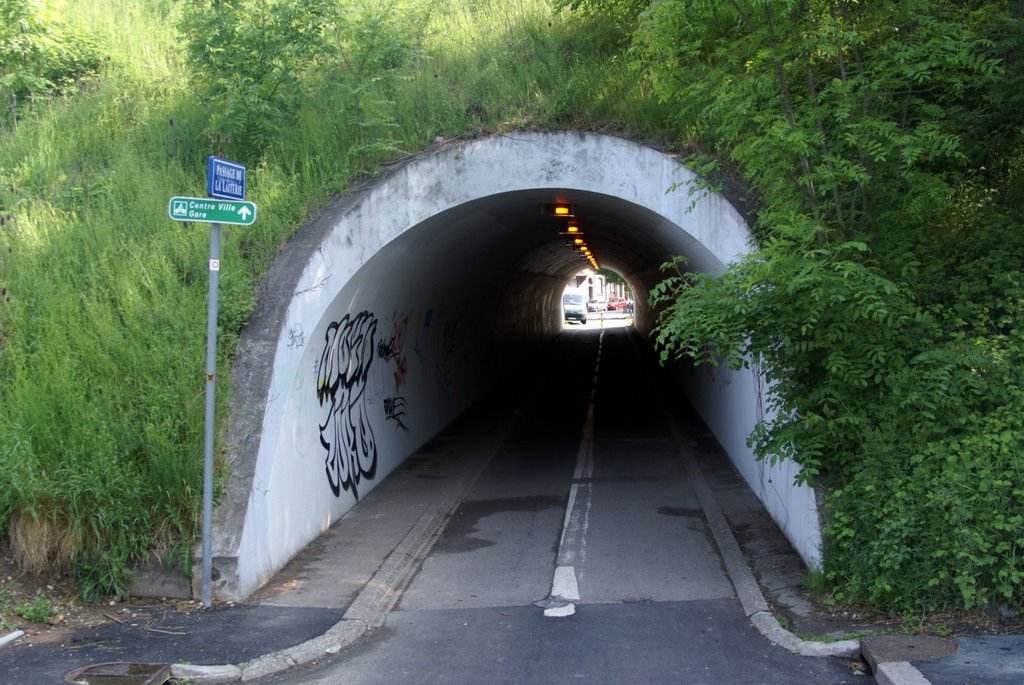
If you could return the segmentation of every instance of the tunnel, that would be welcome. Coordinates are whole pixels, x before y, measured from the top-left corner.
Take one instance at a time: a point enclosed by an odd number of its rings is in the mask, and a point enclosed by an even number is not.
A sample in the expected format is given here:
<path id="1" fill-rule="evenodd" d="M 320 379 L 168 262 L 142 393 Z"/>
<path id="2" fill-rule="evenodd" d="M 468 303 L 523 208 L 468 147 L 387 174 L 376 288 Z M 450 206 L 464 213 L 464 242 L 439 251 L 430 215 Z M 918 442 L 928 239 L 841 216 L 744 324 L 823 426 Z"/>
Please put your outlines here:
<path id="1" fill-rule="evenodd" d="M 566 244 L 563 220 L 550 215 L 553 203 L 569 205 L 597 263 L 620 274 L 636 295 L 634 326 L 648 340 L 655 322 L 645 296 L 664 276 L 659 267 L 675 255 L 685 256 L 689 268 L 716 274 L 751 248 L 751 232 L 742 214 L 721 194 L 698 187 L 695 176 L 673 156 L 619 136 L 577 132 L 519 132 L 444 143 L 400 161 L 331 203 L 303 226 L 281 250 L 258 289 L 255 308 L 240 337 L 232 369 L 227 421 L 223 431 L 224 485 L 213 519 L 213 596 L 225 601 L 242 601 L 334 523 L 406 459 L 480 399 L 499 380 L 562 331 L 561 295 L 569 279 L 587 264 Z M 787 538 L 809 567 L 820 564 L 820 529 L 814 490 L 796 483 L 796 463 L 770 465 L 755 459 L 746 437 L 764 415 L 767 387 L 757 371 L 677 365 L 664 367 L 674 386 L 688 399 Z"/>

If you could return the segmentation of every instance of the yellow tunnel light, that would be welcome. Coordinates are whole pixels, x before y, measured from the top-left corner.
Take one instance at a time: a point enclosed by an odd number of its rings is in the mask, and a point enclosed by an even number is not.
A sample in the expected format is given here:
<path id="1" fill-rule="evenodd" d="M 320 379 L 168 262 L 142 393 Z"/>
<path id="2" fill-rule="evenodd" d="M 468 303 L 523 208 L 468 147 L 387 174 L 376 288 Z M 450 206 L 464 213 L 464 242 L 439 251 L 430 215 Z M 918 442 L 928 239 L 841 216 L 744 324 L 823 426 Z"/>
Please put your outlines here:
<path id="1" fill-rule="evenodd" d="M 580 236 L 584 235 L 575 219 L 569 219 L 564 231 L 562 231 L 558 234 L 565 236 L 570 237 Z"/>
<path id="2" fill-rule="evenodd" d="M 574 245 L 581 246 L 585 245 L 585 241 L 581 238 L 576 237 L 573 241 Z"/>
<path id="3" fill-rule="evenodd" d="M 574 209 L 573 205 L 565 203 L 557 203 L 545 205 L 545 212 L 549 215 L 558 218 L 572 218 L 574 215 Z"/>

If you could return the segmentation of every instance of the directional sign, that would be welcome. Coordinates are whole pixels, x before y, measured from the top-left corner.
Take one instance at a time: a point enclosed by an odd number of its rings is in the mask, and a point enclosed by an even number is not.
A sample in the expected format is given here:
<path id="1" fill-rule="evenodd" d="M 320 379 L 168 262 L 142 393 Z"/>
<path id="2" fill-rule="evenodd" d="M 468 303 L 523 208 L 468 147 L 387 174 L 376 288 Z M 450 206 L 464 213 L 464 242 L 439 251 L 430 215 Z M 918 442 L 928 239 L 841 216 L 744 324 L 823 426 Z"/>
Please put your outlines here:
<path id="1" fill-rule="evenodd" d="M 190 197 L 172 197 L 168 206 L 168 213 L 170 218 L 179 221 L 234 224 L 239 225 L 250 225 L 254 223 L 256 215 L 256 206 L 253 202 Z"/>
<path id="2" fill-rule="evenodd" d="M 233 200 L 243 200 L 245 191 L 245 167 L 240 164 L 221 159 L 211 155 L 208 159 L 207 170 L 207 196 Z"/>

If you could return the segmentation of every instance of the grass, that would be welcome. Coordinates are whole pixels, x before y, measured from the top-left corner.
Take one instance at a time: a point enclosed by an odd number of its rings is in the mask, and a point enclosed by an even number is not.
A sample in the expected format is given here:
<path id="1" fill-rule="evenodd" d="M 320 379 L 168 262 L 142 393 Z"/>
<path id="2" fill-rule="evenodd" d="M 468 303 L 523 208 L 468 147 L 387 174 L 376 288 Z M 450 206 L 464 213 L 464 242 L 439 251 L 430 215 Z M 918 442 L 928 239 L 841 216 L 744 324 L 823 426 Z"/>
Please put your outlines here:
<path id="1" fill-rule="evenodd" d="M 48 619 L 51 613 L 52 605 L 51 601 L 41 593 L 37 593 L 30 603 L 21 604 L 13 608 L 13 613 L 33 623 L 45 623 Z"/>
<path id="2" fill-rule="evenodd" d="M 74 573 L 86 598 L 125 594 L 131 563 L 153 551 L 193 545 L 199 527 L 204 386 L 207 229 L 169 221 L 165 205 L 172 195 L 202 195 L 204 160 L 209 153 L 238 159 L 248 166 L 247 198 L 260 206 L 260 221 L 244 231 L 226 231 L 221 245 L 219 369 L 228 369 L 238 331 L 252 307 L 255 288 L 279 247 L 312 211 L 391 159 L 423 149 L 439 137 L 463 137 L 526 127 L 613 129 L 656 138 L 664 114 L 643 95 L 643 83 L 622 66 L 621 36 L 613 25 L 552 10 L 547 0 L 478 0 L 452 3 L 406 0 L 397 5 L 415 28 L 414 58 L 399 67 L 366 74 L 340 64 L 307 76 L 303 98 L 288 125 L 255 157 L 237 143 L 211 143 L 205 127 L 210 114 L 185 66 L 181 37 L 174 32 L 180 5 L 169 0 L 69 0 L 64 17 L 95 32 L 104 48 L 104 69 L 70 96 L 36 100 L 17 122 L 0 131 L 0 216 L 9 217 L 0 229 L 0 489 L 0 523 L 25 569 Z M 224 373 L 218 395 L 221 418 L 230 393 Z"/>

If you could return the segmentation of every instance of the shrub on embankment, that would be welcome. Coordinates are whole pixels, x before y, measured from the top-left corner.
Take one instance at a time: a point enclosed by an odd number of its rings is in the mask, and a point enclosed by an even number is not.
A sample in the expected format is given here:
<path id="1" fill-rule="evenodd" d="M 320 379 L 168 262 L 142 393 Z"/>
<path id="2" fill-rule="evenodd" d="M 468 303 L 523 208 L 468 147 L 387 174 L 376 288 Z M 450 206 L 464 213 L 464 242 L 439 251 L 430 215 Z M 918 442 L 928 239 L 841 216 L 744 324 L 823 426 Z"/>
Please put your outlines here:
<path id="1" fill-rule="evenodd" d="M 904 614 L 1004 604 L 1019 610 L 1024 599 L 1024 220 L 1024 30 L 1021 4 L 941 2 L 861 3 L 837 2 L 716 2 L 651 3 L 635 34 L 635 49 L 675 111 L 676 122 L 710 152 L 694 157 L 706 170 L 738 177 L 758 200 L 758 249 L 716 279 L 675 266 L 653 297 L 664 308 L 657 337 L 664 357 L 693 356 L 704 362 L 757 363 L 772 383 L 774 420 L 758 428 L 751 440 L 762 459 L 793 457 L 803 466 L 802 477 L 824 485 L 826 496 L 824 571 L 836 601 L 861 603 Z"/>
<path id="2" fill-rule="evenodd" d="M 73 0 L 63 15 L 48 13 L 23 24 L 47 78 L 13 80 L 7 76 L 24 65 L 0 53 L 0 217 L 0 378 L 0 522 L 25 566 L 72 569 L 89 595 L 124 592 L 128 565 L 152 549 L 175 550 L 183 562 L 197 532 L 201 472 L 207 228 L 177 224 L 165 217 L 169 196 L 202 194 L 204 157 L 215 152 L 249 168 L 247 195 L 261 211 L 253 227 L 225 231 L 222 249 L 218 399 L 223 406 L 234 336 L 248 314 L 256 284 L 283 240 L 324 200 L 397 156 L 418 151 L 440 137 L 473 136 L 522 127 L 610 129 L 688 152 L 692 167 L 741 183 L 758 206 L 759 250 L 717 280 L 693 277 L 667 282 L 658 292 L 669 314 L 660 332 L 666 353 L 742 362 L 738 352 L 754 354 L 777 388 L 779 419 L 753 436 L 764 459 L 792 455 L 830 490 L 825 570 L 837 599 L 901 613 L 1022 600 L 1022 475 L 1021 283 L 1024 164 L 1021 135 L 1020 8 L 1011 3 L 677 2 L 666 0 L 581 0 L 554 12 L 547 0 L 436 2 L 428 0 L 261 0 L 161 2 Z"/>

